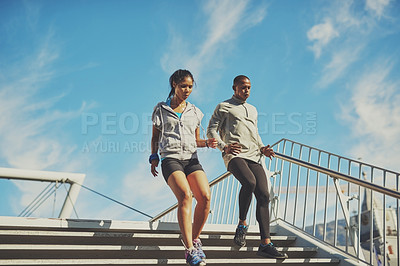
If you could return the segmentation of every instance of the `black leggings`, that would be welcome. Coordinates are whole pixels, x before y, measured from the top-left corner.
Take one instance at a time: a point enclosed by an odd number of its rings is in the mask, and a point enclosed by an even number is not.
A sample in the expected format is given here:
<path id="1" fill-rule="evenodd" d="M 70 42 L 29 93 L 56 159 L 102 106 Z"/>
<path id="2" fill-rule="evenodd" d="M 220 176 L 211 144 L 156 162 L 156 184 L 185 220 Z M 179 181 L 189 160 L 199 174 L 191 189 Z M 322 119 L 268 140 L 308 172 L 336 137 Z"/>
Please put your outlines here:
<path id="1" fill-rule="evenodd" d="M 229 162 L 228 169 L 242 185 L 239 195 L 239 220 L 246 220 L 247 215 L 251 202 L 253 193 L 254 193 L 257 201 L 256 210 L 256 218 L 259 224 L 261 239 L 270 238 L 270 232 L 269 201 L 269 192 L 267 178 L 264 170 L 261 164 L 242 158 L 236 157 Z"/>

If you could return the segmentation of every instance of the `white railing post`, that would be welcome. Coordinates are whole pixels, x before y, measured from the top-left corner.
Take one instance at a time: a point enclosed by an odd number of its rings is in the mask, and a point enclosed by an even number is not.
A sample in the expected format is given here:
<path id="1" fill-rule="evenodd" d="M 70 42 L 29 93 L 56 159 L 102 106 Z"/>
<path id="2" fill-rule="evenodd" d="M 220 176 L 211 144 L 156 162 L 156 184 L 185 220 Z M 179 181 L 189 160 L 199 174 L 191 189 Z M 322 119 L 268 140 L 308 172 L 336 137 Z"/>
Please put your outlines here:
<path id="1" fill-rule="evenodd" d="M 70 186 L 70 188 L 66 196 L 62 207 L 59 216 L 59 218 L 67 218 L 71 217 L 72 212 L 74 209 L 75 204 L 77 200 L 78 195 L 81 188 L 81 185 L 76 183 L 72 183 Z"/>
<path id="2" fill-rule="evenodd" d="M 353 226 L 351 224 L 350 219 L 350 215 L 346 205 L 347 201 L 351 198 L 345 196 L 342 192 L 340 186 L 339 181 L 337 178 L 333 178 L 336 191 L 337 195 L 338 195 L 340 204 L 342 209 L 346 224 L 347 228 L 349 228 L 352 239 L 354 250 L 358 257 L 364 261 L 366 260 L 362 251 L 361 244 L 360 240 L 358 236 L 357 230 L 354 230 Z M 357 229 L 360 230 L 360 226 L 358 226 Z"/>

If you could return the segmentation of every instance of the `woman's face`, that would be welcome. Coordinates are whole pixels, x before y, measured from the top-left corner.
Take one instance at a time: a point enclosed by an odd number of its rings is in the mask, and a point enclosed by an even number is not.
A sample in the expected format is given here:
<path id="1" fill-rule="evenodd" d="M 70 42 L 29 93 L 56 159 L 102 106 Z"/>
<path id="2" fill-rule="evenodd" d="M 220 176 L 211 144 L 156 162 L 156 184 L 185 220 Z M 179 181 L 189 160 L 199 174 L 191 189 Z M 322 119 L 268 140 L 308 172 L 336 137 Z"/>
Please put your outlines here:
<path id="1" fill-rule="evenodd" d="M 187 76 L 188 77 L 185 77 L 183 81 L 177 84 L 174 83 L 175 92 L 175 96 L 180 100 L 185 100 L 188 98 L 192 91 L 193 85 L 193 81 L 191 77 Z"/>

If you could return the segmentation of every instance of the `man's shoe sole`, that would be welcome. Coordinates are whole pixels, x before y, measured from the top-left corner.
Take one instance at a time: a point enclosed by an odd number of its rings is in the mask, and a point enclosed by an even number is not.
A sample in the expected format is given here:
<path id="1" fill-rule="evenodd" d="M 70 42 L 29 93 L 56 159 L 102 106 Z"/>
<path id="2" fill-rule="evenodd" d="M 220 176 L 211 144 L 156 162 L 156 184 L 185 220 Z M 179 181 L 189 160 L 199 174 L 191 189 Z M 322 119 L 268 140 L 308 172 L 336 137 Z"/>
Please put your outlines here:
<path id="1" fill-rule="evenodd" d="M 274 256 L 270 255 L 267 253 L 257 251 L 256 255 L 257 254 L 259 256 L 261 256 L 267 258 L 282 259 L 287 259 L 288 257 L 287 255 L 281 256 Z"/>
<path id="2" fill-rule="evenodd" d="M 244 247 L 246 244 L 246 242 L 242 244 L 238 242 L 234 239 L 234 243 L 238 246 L 240 247 Z"/>

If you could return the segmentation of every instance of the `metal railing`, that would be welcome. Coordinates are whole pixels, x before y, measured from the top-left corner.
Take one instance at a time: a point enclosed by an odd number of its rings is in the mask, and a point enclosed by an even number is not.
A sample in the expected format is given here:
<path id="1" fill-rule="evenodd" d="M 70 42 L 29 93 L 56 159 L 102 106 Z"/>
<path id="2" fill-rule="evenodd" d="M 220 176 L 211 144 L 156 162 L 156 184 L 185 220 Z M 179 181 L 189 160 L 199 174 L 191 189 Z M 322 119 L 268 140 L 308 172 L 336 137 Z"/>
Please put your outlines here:
<path id="1" fill-rule="evenodd" d="M 44 181 L 56 183 L 67 183 L 71 185 L 68 191 L 58 217 L 61 218 L 69 218 L 74 210 L 74 206 L 80 191 L 81 187 L 86 175 L 78 173 L 72 173 L 58 172 L 46 171 L 28 170 L 8 168 L 0 168 L 0 179 L 21 180 L 40 181 Z"/>
<path id="2" fill-rule="evenodd" d="M 50 182 L 46 187 L 18 216 L 27 217 L 31 216 L 40 206 L 48 200 L 50 196 L 54 195 L 53 214 L 55 210 L 55 206 L 56 192 L 60 184 L 69 184 L 70 186 L 69 190 L 66 189 L 66 193 L 64 201 L 59 214 L 58 218 L 70 218 L 73 210 L 78 219 L 79 218 L 75 208 L 75 204 L 81 188 L 83 188 L 95 194 L 122 206 L 148 218 L 154 218 L 148 214 L 111 197 L 99 192 L 84 185 L 83 184 L 86 174 L 60 172 L 31 170 L 8 168 L 0 168 L 0 179 L 37 181 L 44 182 Z"/>
<path id="3" fill-rule="evenodd" d="M 279 179 L 274 180 L 273 188 L 278 202 L 274 210 L 279 218 L 296 227 L 329 244 L 355 256 L 365 262 L 372 265 L 380 259 L 383 265 L 387 265 L 391 257 L 391 265 L 395 264 L 399 265 L 399 216 L 398 212 L 400 195 L 399 190 L 399 173 L 359 161 L 350 159 L 290 140 L 282 139 L 274 145 L 277 157 L 269 163 L 269 168 L 280 172 Z M 349 250 L 351 246 L 355 247 L 355 251 Z"/>
<path id="4" fill-rule="evenodd" d="M 276 221 L 283 221 L 301 230 L 305 233 L 371 265 L 377 264 L 377 259 L 381 260 L 383 265 L 394 264 L 400 265 L 398 256 L 400 244 L 399 234 L 399 173 L 359 161 L 347 158 L 287 139 L 282 139 L 273 145 L 277 157 L 269 161 L 267 176 L 271 178 L 271 217 Z M 227 171 L 210 183 L 211 193 L 211 212 L 206 223 L 213 224 L 237 224 L 238 218 L 238 195 L 241 184 Z M 151 222 L 158 221 L 175 222 L 177 203 L 153 218 Z M 253 196 L 247 220 L 249 224 L 257 224 L 254 210 L 256 202 Z"/>

